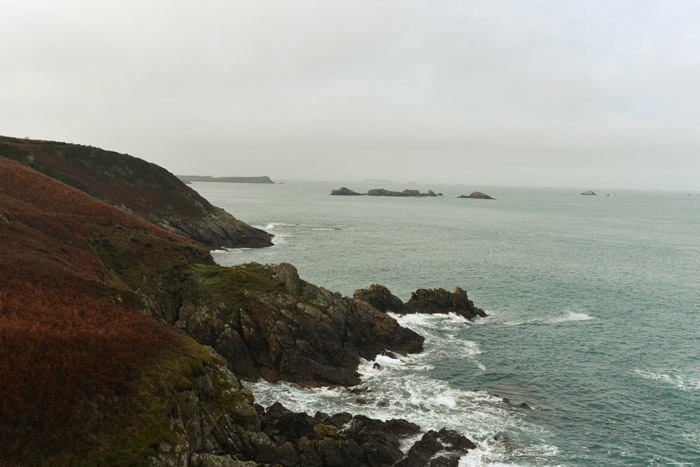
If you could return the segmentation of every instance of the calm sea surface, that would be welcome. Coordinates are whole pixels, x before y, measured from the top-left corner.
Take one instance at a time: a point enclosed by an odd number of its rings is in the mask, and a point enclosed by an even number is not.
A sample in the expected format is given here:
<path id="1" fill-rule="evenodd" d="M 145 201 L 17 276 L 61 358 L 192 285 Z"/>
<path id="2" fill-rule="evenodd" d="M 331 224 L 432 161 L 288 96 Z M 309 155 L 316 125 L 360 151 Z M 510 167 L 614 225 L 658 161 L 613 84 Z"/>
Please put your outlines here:
<path id="1" fill-rule="evenodd" d="M 446 426 L 459 430 L 480 445 L 461 461 L 461 465 L 659 465 L 700 462 L 700 195 L 683 193 L 612 191 L 610 196 L 578 196 L 577 190 L 496 188 L 484 189 L 495 201 L 456 199 L 458 195 L 472 192 L 474 187 L 348 183 L 349 188 L 362 192 L 372 188 L 432 190 L 446 194 L 438 198 L 339 197 L 328 195 L 339 183 L 288 182 L 272 185 L 196 183 L 191 186 L 212 202 L 245 221 L 275 234 L 276 246 L 267 249 L 215 252 L 219 264 L 291 262 L 303 279 L 348 295 L 373 283 L 383 284 L 405 301 L 416 288 L 464 288 L 475 303 L 491 316 L 471 323 L 455 316 L 405 316 L 398 320 L 426 337 L 425 353 L 398 359 L 379 357 L 380 371 L 367 361 L 360 368 L 368 391 L 360 397 L 344 389 L 303 390 L 287 384 L 273 385 L 261 381 L 251 385 L 260 404 L 279 400 L 293 410 L 364 413 L 379 418 L 407 418 L 426 429 Z M 517 407 L 525 400 L 534 410 Z"/>

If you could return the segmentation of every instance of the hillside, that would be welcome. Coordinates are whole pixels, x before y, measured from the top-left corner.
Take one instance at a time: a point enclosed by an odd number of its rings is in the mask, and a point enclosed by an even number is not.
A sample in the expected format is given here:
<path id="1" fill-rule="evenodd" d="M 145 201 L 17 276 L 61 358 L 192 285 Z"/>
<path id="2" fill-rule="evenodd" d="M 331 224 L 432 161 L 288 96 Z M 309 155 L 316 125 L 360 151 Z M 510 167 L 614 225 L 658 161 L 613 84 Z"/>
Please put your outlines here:
<path id="1" fill-rule="evenodd" d="M 14 160 L 87 193 L 110 204 L 131 212 L 169 231 L 201 243 L 211 249 L 226 248 L 271 246 L 271 235 L 259 229 L 254 228 L 235 218 L 223 210 L 214 206 L 168 171 L 156 165 L 131 156 L 88 146 L 56 142 L 14 138 L 0 136 L 0 156 Z"/>

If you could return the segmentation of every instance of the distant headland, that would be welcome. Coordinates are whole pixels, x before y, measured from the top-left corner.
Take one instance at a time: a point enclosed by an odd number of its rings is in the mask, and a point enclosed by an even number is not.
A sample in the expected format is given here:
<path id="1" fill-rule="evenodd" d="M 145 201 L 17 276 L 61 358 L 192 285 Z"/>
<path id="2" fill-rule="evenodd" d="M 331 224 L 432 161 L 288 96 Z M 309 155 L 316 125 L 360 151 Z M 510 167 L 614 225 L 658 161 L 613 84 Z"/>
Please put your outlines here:
<path id="1" fill-rule="evenodd" d="M 185 175 L 176 175 L 180 180 L 186 184 L 190 184 L 192 182 L 212 182 L 235 183 L 248 183 L 271 184 L 276 183 L 267 176 L 243 177 L 217 177 L 207 176 Z"/>

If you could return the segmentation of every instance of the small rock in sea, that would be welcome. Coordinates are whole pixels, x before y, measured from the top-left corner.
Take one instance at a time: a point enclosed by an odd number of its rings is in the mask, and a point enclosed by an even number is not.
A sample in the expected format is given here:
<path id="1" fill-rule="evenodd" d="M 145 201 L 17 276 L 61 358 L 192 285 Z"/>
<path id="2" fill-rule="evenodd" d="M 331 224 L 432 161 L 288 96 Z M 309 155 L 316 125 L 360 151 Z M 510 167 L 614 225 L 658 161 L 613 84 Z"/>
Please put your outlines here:
<path id="1" fill-rule="evenodd" d="M 381 370 L 384 368 L 378 363 L 374 363 L 373 365 L 373 369 Z"/>
<path id="2" fill-rule="evenodd" d="M 377 404 L 378 407 L 388 407 L 389 405 L 389 401 L 386 399 L 381 399 Z"/>
<path id="3" fill-rule="evenodd" d="M 590 190 L 588 190 L 581 193 L 580 194 L 580 195 L 591 196 L 595 196 L 597 195 L 594 191 Z"/>
<path id="4" fill-rule="evenodd" d="M 360 196 L 361 194 L 349 189 L 346 187 L 341 187 L 341 188 L 334 190 L 330 193 L 331 195 L 348 196 Z"/>
<path id="5" fill-rule="evenodd" d="M 525 409 L 531 410 L 532 409 L 526 402 L 522 402 L 519 407 Z"/>
<path id="6" fill-rule="evenodd" d="M 359 405 L 365 405 L 367 404 L 367 400 L 363 398 L 359 398 L 354 401 Z"/>
<path id="7" fill-rule="evenodd" d="M 478 191 L 474 191 L 476 192 L 473 192 L 469 195 L 462 195 L 458 196 L 458 198 L 469 199 L 485 199 L 492 200 L 496 199 L 484 193 Z"/>
<path id="8" fill-rule="evenodd" d="M 511 404 L 511 402 L 509 398 L 505 397 L 502 400 L 503 402 L 507 404 Z"/>

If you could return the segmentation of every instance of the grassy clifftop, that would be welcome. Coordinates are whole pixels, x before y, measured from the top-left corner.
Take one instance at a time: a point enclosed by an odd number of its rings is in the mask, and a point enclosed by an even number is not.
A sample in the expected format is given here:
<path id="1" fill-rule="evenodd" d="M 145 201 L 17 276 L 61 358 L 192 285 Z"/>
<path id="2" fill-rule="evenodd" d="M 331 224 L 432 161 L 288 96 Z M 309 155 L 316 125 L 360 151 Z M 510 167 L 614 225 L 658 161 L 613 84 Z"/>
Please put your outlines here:
<path id="1" fill-rule="evenodd" d="M 0 156 L 16 161 L 113 205 L 129 211 L 172 232 L 197 241 L 210 248 L 231 247 L 262 247 L 271 245 L 271 235 L 243 223 L 221 209 L 214 206 L 168 171 L 156 165 L 131 156 L 88 146 L 56 142 L 14 138 L 0 136 Z"/>
<path id="2" fill-rule="evenodd" d="M 142 294 L 129 287 L 127 269 L 144 275 L 178 264 L 210 262 L 208 251 L 194 242 L 186 241 L 143 220 L 12 161 L 0 157 L 0 277 L 0 444 L 3 448 L 0 459 L 12 465 L 113 464 L 129 465 L 143 463 L 152 447 L 177 435 L 169 425 L 170 412 L 176 408 L 175 392 L 194 385 L 193 378 L 216 363 L 214 356 L 189 338 L 146 314 L 157 312 Z M 149 261 L 140 264 L 123 255 L 124 270 L 120 272 L 101 253 L 104 229 L 110 229 L 110 242 L 130 245 L 124 251 L 144 255 L 151 252 Z"/>

